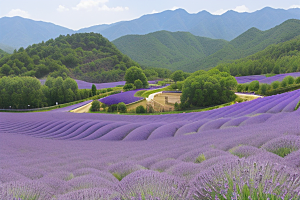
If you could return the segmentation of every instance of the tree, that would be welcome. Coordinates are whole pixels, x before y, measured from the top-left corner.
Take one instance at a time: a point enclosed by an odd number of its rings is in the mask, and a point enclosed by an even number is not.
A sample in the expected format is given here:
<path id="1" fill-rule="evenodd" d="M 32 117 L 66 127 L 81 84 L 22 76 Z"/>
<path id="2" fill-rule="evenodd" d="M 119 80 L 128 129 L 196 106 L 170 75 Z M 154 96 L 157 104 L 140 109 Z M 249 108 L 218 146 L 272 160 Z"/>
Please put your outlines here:
<path id="1" fill-rule="evenodd" d="M 144 106 L 140 105 L 141 106 L 136 107 L 136 113 L 146 113 L 146 108 L 145 110 Z"/>
<path id="2" fill-rule="evenodd" d="M 135 66 L 134 66 L 130 67 L 130 68 L 126 70 L 125 77 L 126 84 L 132 83 L 133 85 L 134 83 L 134 81 L 140 79 L 143 84 L 143 88 L 146 88 L 148 86 L 148 82 L 147 78 L 143 72 L 142 69 L 139 68 Z"/>
<path id="3" fill-rule="evenodd" d="M 135 89 L 135 85 L 131 83 L 128 83 L 124 85 L 123 88 L 124 91 L 134 90 Z"/>
<path id="4" fill-rule="evenodd" d="M 275 81 L 271 83 L 271 86 L 273 90 L 279 88 L 280 86 L 280 82 L 279 81 Z"/>
<path id="5" fill-rule="evenodd" d="M 92 95 L 93 96 L 95 96 L 97 91 L 96 86 L 93 84 L 91 89 Z"/>
<path id="6" fill-rule="evenodd" d="M 300 77 L 297 77 L 295 80 L 296 85 L 297 84 L 300 84 Z"/>
<path id="7" fill-rule="evenodd" d="M 259 88 L 258 93 L 262 95 L 265 95 L 270 86 L 267 84 L 261 84 Z"/>
<path id="8" fill-rule="evenodd" d="M 288 85 L 294 84 L 295 80 L 294 77 L 290 76 L 286 76 L 283 80 L 287 82 Z"/>
<path id="9" fill-rule="evenodd" d="M 9 75 L 9 73 L 11 69 L 11 68 L 8 64 L 4 64 L 1 68 L 0 72 L 5 75 Z"/>
<path id="10" fill-rule="evenodd" d="M 140 89 L 143 88 L 143 84 L 141 80 L 139 79 L 138 79 L 134 81 L 134 85 L 136 89 Z"/>
<path id="11" fill-rule="evenodd" d="M 117 104 L 117 108 L 120 113 L 126 113 L 127 112 L 127 108 L 125 103 L 123 102 L 121 102 Z"/>
<path id="12" fill-rule="evenodd" d="M 249 85 L 249 91 L 254 91 L 252 92 L 257 91 L 259 90 L 259 81 L 252 81 Z"/>
<path id="13" fill-rule="evenodd" d="M 99 111 L 100 109 L 100 102 L 98 100 L 94 100 L 92 103 L 91 107 L 91 111 Z"/>
<path id="14" fill-rule="evenodd" d="M 174 72 L 173 72 L 170 77 L 174 82 L 175 80 L 175 84 L 177 81 L 183 81 L 185 79 L 185 75 L 183 71 L 182 70 L 178 70 Z"/>

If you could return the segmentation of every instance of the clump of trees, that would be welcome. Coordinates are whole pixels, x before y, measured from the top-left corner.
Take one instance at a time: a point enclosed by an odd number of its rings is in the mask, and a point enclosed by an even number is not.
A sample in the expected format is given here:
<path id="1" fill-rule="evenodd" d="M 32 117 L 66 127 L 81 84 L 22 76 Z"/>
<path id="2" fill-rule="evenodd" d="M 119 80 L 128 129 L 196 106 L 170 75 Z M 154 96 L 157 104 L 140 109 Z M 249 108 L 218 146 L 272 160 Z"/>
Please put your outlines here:
<path id="1" fill-rule="evenodd" d="M 235 90 L 237 86 L 237 82 L 235 78 L 226 72 L 221 72 L 215 68 L 211 70 L 207 71 L 200 70 L 195 72 L 189 77 L 185 80 L 183 85 L 181 98 L 181 102 L 180 107 L 184 109 L 185 108 L 196 106 L 197 107 L 203 107 L 221 104 L 233 101 L 236 97 L 233 90 Z"/>
<path id="2" fill-rule="evenodd" d="M 125 90 L 139 89 L 148 87 L 148 82 L 147 78 L 144 73 L 142 69 L 138 67 L 134 66 L 133 66 L 126 70 L 125 77 L 124 76 L 126 83 L 123 88 Z"/>
<path id="3" fill-rule="evenodd" d="M 79 90 L 78 86 L 76 81 L 70 78 L 63 79 L 62 77 L 52 78 L 54 77 L 48 77 L 45 83 L 45 85 L 41 85 L 40 81 L 36 78 L 32 77 L 2 77 L 0 80 L 0 108 L 6 109 L 13 108 L 19 109 L 36 108 L 44 107 L 49 106 L 56 105 L 56 101 L 59 104 L 70 102 L 72 101 L 84 99 L 92 96 L 91 90 L 87 89 Z"/>
<path id="4" fill-rule="evenodd" d="M 94 100 L 91 105 L 91 109 L 90 107 L 91 111 L 99 111 L 100 109 L 100 102 L 98 100 Z"/>

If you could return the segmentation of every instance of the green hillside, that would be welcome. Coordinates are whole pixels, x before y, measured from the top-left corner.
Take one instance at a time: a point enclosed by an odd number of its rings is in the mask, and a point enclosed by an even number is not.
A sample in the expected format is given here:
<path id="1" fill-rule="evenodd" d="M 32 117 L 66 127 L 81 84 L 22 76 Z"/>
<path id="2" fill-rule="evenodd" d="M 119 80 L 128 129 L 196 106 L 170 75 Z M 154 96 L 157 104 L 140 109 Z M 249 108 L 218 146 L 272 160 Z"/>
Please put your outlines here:
<path id="1" fill-rule="evenodd" d="M 209 69 L 221 63 L 228 62 L 232 60 L 239 59 L 251 55 L 264 49 L 270 45 L 276 44 L 290 40 L 294 38 L 300 34 L 300 20 L 291 19 L 286 21 L 280 25 L 266 31 L 261 31 L 255 28 L 250 29 L 233 40 L 228 43 L 224 48 L 213 54 L 205 58 L 199 58 L 197 61 L 186 66 L 187 71 L 195 71 L 201 69 Z"/>
<path id="2" fill-rule="evenodd" d="M 240 59 L 228 64 L 221 64 L 215 67 L 222 71 L 226 71 L 231 73 L 231 75 L 236 76 L 255 75 L 271 73 L 275 74 L 284 73 L 295 72 L 300 71 L 300 36 L 298 36 L 291 40 L 277 44 L 271 45 L 262 51 L 256 53 L 252 55 L 245 58 Z"/>
<path id="3" fill-rule="evenodd" d="M 0 59 L 0 77 L 9 75 L 32 76 L 39 78 L 44 77 L 50 74 L 52 77 L 63 76 L 70 76 L 70 77 L 91 82 L 107 82 L 124 80 L 123 79 L 126 69 L 134 65 L 139 66 L 136 62 L 132 61 L 129 57 L 123 54 L 110 42 L 99 34 L 91 33 L 83 33 L 77 34 L 61 36 L 55 39 L 51 39 L 46 42 L 44 42 L 27 47 L 26 49 L 22 48 L 10 55 L 7 55 Z"/>
<path id="4" fill-rule="evenodd" d="M 174 32 L 161 31 L 152 33 L 145 35 L 132 35 L 124 36 L 120 38 L 113 41 L 113 42 L 120 51 L 129 56 L 134 60 L 145 66 L 162 67 L 174 70 L 180 69 L 184 69 L 185 66 L 193 60 L 200 58 L 204 58 L 216 52 L 224 47 L 228 42 L 224 40 L 215 40 L 207 38 L 195 36 L 190 33 L 184 32 Z"/>
<path id="5" fill-rule="evenodd" d="M 1 49 L 0 50 L 0 58 L 5 57 L 3 56 L 8 55 L 8 53 Z"/>
<path id="6" fill-rule="evenodd" d="M 255 28 L 250 29 L 233 40 L 229 42 L 222 40 L 216 40 L 195 36 L 189 33 L 183 32 L 179 32 L 173 33 L 165 31 L 161 31 L 145 35 L 134 35 L 124 36 L 112 42 L 125 54 L 129 56 L 134 60 L 145 66 L 162 67 L 177 71 L 179 69 L 188 72 L 193 72 L 202 69 L 209 69 L 214 67 L 221 63 L 231 62 L 234 60 L 246 57 L 260 51 L 273 44 L 276 44 L 290 40 L 300 35 L 300 20 L 286 20 L 284 23 L 266 31 L 261 31 Z"/>

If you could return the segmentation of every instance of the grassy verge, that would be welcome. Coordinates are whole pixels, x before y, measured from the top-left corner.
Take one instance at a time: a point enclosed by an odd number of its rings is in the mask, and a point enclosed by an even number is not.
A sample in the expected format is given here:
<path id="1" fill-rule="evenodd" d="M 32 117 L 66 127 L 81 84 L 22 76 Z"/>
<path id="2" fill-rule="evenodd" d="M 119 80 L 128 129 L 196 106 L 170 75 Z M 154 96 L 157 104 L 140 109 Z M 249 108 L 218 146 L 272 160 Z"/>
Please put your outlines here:
<path id="1" fill-rule="evenodd" d="M 145 91 L 146 93 L 146 90 L 141 90 L 137 91 L 134 95 L 136 97 L 142 97 L 142 95 Z"/>

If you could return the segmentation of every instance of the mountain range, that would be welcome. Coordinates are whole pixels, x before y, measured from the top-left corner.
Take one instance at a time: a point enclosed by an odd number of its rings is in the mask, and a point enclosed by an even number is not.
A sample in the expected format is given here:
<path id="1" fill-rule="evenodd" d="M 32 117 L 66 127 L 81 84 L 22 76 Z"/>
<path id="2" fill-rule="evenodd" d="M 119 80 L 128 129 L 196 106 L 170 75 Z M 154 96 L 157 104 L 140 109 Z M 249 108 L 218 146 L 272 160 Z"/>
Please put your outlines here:
<path id="1" fill-rule="evenodd" d="M 291 19 L 275 27 L 265 31 L 262 31 L 256 28 L 251 28 L 245 32 L 229 42 L 225 40 L 215 39 L 211 39 L 203 37 L 195 36 L 187 32 L 173 32 L 161 31 L 152 33 L 145 35 L 132 35 L 124 36 L 113 41 L 113 42 L 120 51 L 139 63 L 146 66 L 161 67 L 167 68 L 173 70 L 181 70 L 191 72 L 201 69 L 208 69 L 214 67 L 218 64 L 223 62 L 227 62 L 231 60 L 242 58 L 260 51 L 273 44 L 276 44 L 290 40 L 300 35 L 300 20 Z"/>
<path id="2" fill-rule="evenodd" d="M 24 47 L 62 35 L 77 33 L 90 32 L 100 33 L 111 41 L 125 35 L 134 34 L 147 34 L 153 32 L 164 30 L 172 32 L 180 31 L 189 32 L 196 36 L 200 36 L 215 39 L 222 39 L 230 41 L 247 30 L 253 27 L 263 31 L 280 24 L 288 19 L 300 19 L 300 9 L 296 8 L 286 10 L 267 7 L 252 13 L 240 13 L 233 11 L 229 11 L 221 15 L 213 15 L 206 11 L 202 11 L 196 14 L 191 14 L 182 9 L 164 11 L 160 13 L 145 15 L 137 19 L 129 21 L 123 21 L 108 25 L 99 25 L 86 28 L 76 31 L 47 22 L 36 21 L 19 17 L 6 17 L 0 18 L 0 48 L 10 46 L 14 48 Z"/>

